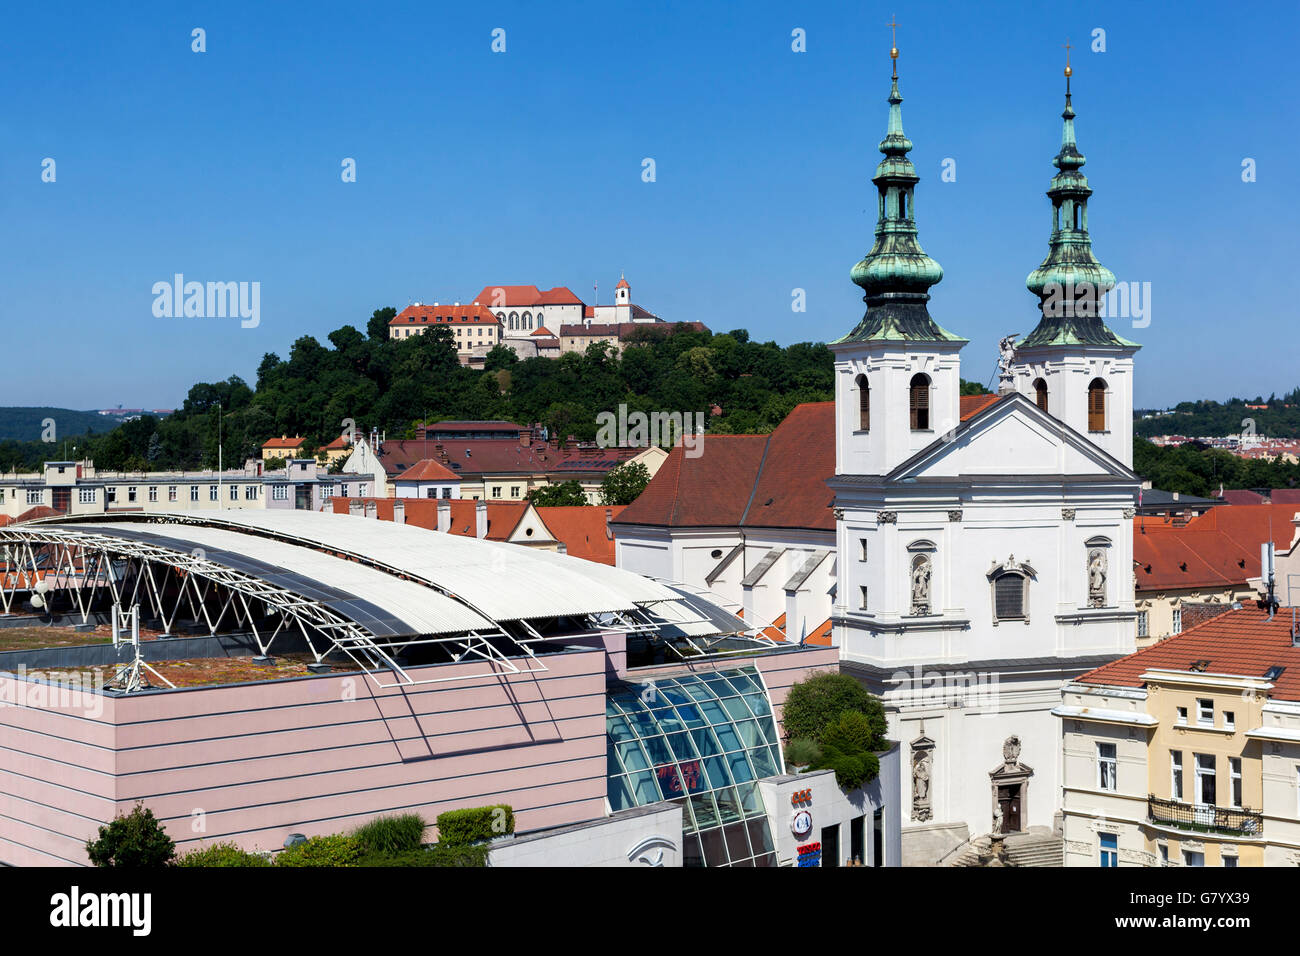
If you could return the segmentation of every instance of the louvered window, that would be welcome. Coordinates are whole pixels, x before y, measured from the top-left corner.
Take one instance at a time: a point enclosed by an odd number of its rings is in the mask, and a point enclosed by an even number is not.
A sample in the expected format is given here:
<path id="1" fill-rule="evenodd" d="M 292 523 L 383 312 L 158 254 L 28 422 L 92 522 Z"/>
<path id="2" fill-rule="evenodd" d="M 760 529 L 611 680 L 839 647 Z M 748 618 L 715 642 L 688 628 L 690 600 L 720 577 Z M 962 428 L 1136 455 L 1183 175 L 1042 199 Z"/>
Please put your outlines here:
<path id="1" fill-rule="evenodd" d="M 929 430 L 930 426 L 929 389 L 930 381 L 927 375 L 917 374 L 912 378 L 910 386 L 910 424 L 912 430 Z"/>
<path id="2" fill-rule="evenodd" d="M 1093 432 L 1104 432 L 1106 428 L 1106 383 L 1100 379 L 1094 379 L 1089 387 L 1088 398 L 1088 431 Z"/>
<path id="3" fill-rule="evenodd" d="M 858 375 L 855 381 L 859 392 L 859 431 L 868 431 L 870 424 L 870 392 L 867 377 L 863 375 Z"/>
<path id="4" fill-rule="evenodd" d="M 1039 378 L 1034 381 L 1035 401 L 1038 407 L 1045 412 L 1048 411 L 1048 390 L 1047 385 L 1044 379 Z"/>

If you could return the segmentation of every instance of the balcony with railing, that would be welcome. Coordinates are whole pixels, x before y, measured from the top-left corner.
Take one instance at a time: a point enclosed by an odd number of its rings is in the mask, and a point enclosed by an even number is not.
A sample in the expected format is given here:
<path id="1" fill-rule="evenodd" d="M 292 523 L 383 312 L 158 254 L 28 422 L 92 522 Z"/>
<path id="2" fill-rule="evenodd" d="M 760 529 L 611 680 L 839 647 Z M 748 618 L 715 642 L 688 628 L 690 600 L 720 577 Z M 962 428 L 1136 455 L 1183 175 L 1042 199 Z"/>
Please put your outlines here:
<path id="1" fill-rule="evenodd" d="M 1226 808 L 1203 804 L 1192 804 L 1148 795 L 1148 810 L 1150 822 L 1196 832 L 1209 833 L 1221 833 L 1237 836 L 1259 836 L 1262 832 L 1262 813 L 1245 808 Z"/>

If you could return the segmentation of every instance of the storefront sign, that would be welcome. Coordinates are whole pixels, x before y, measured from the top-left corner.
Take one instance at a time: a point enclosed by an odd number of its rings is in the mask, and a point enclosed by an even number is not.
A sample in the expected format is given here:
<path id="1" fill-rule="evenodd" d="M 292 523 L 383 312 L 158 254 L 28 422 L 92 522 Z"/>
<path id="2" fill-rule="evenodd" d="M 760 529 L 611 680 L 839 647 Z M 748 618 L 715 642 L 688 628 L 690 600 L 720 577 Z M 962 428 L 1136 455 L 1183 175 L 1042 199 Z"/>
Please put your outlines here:
<path id="1" fill-rule="evenodd" d="M 810 811 L 806 809 L 798 809 L 793 814 L 791 824 L 791 830 L 794 835 L 801 838 L 806 836 L 812 831 L 813 825 L 813 820 Z"/>

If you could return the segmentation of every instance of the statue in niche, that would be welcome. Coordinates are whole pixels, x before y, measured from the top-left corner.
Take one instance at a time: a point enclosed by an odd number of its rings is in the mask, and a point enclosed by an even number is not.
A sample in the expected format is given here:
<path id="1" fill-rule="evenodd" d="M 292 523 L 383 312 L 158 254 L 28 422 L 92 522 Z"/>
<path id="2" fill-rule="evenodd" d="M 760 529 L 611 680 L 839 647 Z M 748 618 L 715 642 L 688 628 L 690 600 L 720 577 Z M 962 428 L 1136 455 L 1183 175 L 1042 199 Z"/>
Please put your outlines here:
<path id="1" fill-rule="evenodd" d="M 1106 563 L 1106 556 L 1104 548 L 1092 548 L 1088 556 L 1088 603 L 1090 607 L 1105 607 Z"/>
<path id="2" fill-rule="evenodd" d="M 911 578 L 911 615 L 927 615 L 931 613 L 930 608 L 931 563 L 929 558 L 925 555 L 918 555 L 913 559 Z"/>
<path id="3" fill-rule="evenodd" d="M 913 803 L 912 818 L 917 821 L 928 821 L 931 817 L 930 785 L 932 769 L 932 752 L 930 748 L 913 748 L 913 764 L 912 768 L 913 786 Z"/>

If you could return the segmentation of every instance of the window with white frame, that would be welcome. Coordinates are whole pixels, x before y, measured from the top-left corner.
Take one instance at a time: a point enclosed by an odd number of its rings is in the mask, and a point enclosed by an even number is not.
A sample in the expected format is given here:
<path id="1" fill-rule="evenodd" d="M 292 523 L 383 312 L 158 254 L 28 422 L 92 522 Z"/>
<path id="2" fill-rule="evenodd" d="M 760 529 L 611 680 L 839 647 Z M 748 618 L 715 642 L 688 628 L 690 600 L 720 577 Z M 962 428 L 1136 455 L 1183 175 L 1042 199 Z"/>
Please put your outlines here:
<path id="1" fill-rule="evenodd" d="M 1196 777 L 1194 798 L 1196 803 L 1205 806 L 1213 806 L 1216 802 L 1216 780 L 1215 755 L 1195 754 L 1195 773 Z"/>
<path id="2" fill-rule="evenodd" d="M 283 501 L 287 500 L 287 494 L 288 486 L 285 484 L 276 484 L 272 486 L 272 499 L 278 501 Z"/>
<path id="3" fill-rule="evenodd" d="M 79 502 L 83 504 L 92 504 L 96 501 L 97 495 L 96 489 L 92 488 L 81 488 L 79 491 Z"/>
<path id="4" fill-rule="evenodd" d="M 322 498 L 332 498 L 334 493 L 334 487 L 332 482 L 326 482 L 321 485 Z"/>
<path id="5" fill-rule="evenodd" d="M 118 491 L 116 487 L 106 487 L 105 492 L 105 498 L 106 504 L 111 504 L 116 503 L 117 499 Z"/>
<path id="6" fill-rule="evenodd" d="M 229 487 L 229 500 L 234 501 L 238 501 L 238 486 L 232 483 Z"/>
<path id="7" fill-rule="evenodd" d="M 1197 699 L 1197 722 L 1198 726 L 1207 726 L 1212 727 L 1214 724 L 1214 718 L 1213 703 L 1212 699 Z"/>
<path id="8" fill-rule="evenodd" d="M 492 488 L 492 498 L 499 498 L 501 495 L 501 488 L 498 486 Z"/>
<path id="9" fill-rule="evenodd" d="M 178 487 L 173 485 L 168 487 L 168 501 L 173 502 L 177 501 L 178 493 Z"/>
<path id="10" fill-rule="evenodd" d="M 1113 791 L 1117 790 L 1117 744 L 1098 742 L 1097 746 L 1098 788 L 1102 790 Z"/>
<path id="11" fill-rule="evenodd" d="M 1171 634 L 1178 634 L 1182 632 L 1182 626 L 1181 607 L 1175 606 L 1172 610 L 1172 623 Z"/>
<path id="12" fill-rule="evenodd" d="M 1223 714 L 1224 729 L 1229 730 L 1235 730 L 1235 712 L 1231 711 L 1224 711 Z"/>
<path id="13" fill-rule="evenodd" d="M 1148 615 L 1148 611 L 1139 611 L 1136 618 L 1137 624 L 1137 637 L 1143 638 L 1148 636 L 1149 632 Z"/>
<path id="14" fill-rule="evenodd" d="M 452 489 L 449 487 L 443 487 L 442 490 L 441 497 L 444 499 L 450 499 L 451 497 Z"/>
<path id="15" fill-rule="evenodd" d="M 1189 867 L 1204 867 L 1204 853 L 1199 851 L 1182 850 L 1183 865 Z"/>
<path id="16" fill-rule="evenodd" d="M 1163 866 L 1169 866 L 1169 849 L 1167 843 L 1159 843 L 1158 847 L 1161 864 Z"/>
<path id="17" fill-rule="evenodd" d="M 0 488 L 0 504 L 3 504 L 5 501 L 5 497 L 6 491 L 4 488 Z"/>
<path id="18" fill-rule="evenodd" d="M 1188 709 L 1184 706 L 1180 706 L 1176 708 L 1176 721 L 1179 726 L 1186 726 L 1188 721 Z"/>
<path id="19" fill-rule="evenodd" d="M 1118 867 L 1117 834 L 1109 833 L 1099 833 L 1100 859 L 1098 864 L 1102 867 Z"/>
<path id="20" fill-rule="evenodd" d="M 348 497 L 348 483 L 341 483 L 341 497 Z"/>
<path id="21" fill-rule="evenodd" d="M 1229 757 L 1228 762 L 1230 774 L 1230 785 L 1231 807 L 1236 808 L 1242 807 L 1242 782 L 1241 759 L 1236 757 Z"/>
<path id="22" fill-rule="evenodd" d="M 200 489 L 198 485 L 190 486 L 190 493 L 189 497 L 191 502 L 198 502 L 200 498 Z"/>
<path id="23" fill-rule="evenodd" d="M 247 485 L 245 488 L 245 495 L 244 493 L 245 500 L 257 500 L 258 496 L 258 485 Z"/>
<path id="24" fill-rule="evenodd" d="M 148 502 L 158 502 L 158 486 L 148 486 Z"/>
<path id="25" fill-rule="evenodd" d="M 33 505 L 42 503 L 43 497 L 43 491 L 29 489 L 26 494 L 26 500 L 28 505 Z"/>
<path id="26" fill-rule="evenodd" d="M 219 497 L 219 485 L 214 484 L 209 487 L 209 501 L 217 501 Z"/>
<path id="27" fill-rule="evenodd" d="M 128 486 L 128 490 L 127 497 L 128 503 L 134 503 L 137 499 L 137 488 L 134 486 Z"/>
<path id="28" fill-rule="evenodd" d="M 1238 864 L 1238 859 L 1235 853 L 1230 853 L 1221 851 L 1221 863 L 1223 867 L 1235 868 Z"/>
<path id="29" fill-rule="evenodd" d="M 1170 751 L 1171 775 L 1171 799 L 1178 801 L 1183 801 L 1183 755 L 1181 751 Z"/>

